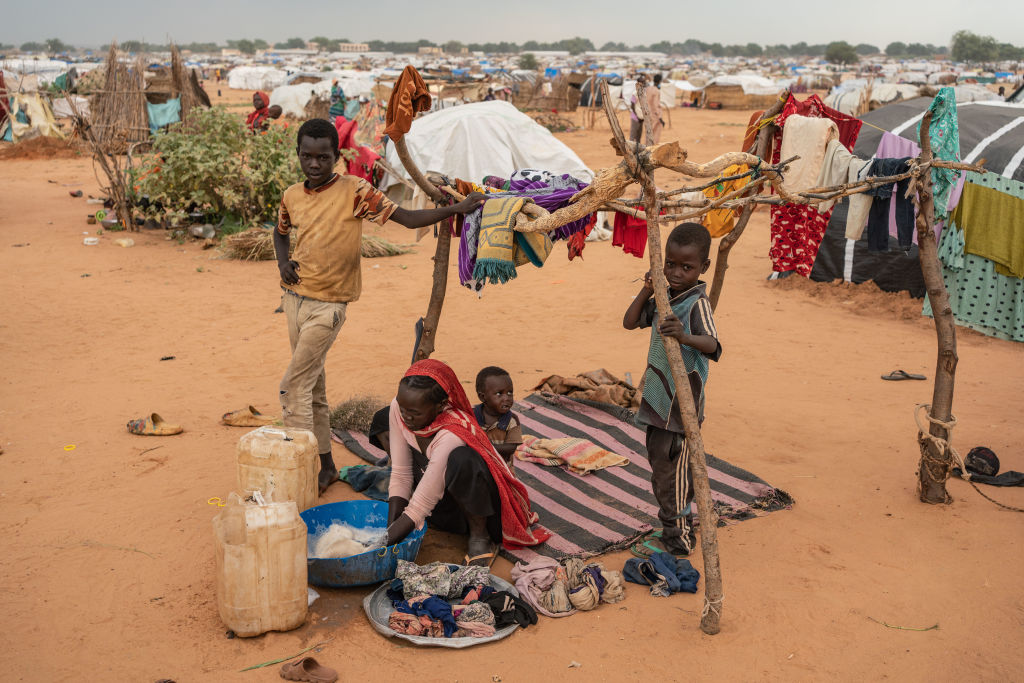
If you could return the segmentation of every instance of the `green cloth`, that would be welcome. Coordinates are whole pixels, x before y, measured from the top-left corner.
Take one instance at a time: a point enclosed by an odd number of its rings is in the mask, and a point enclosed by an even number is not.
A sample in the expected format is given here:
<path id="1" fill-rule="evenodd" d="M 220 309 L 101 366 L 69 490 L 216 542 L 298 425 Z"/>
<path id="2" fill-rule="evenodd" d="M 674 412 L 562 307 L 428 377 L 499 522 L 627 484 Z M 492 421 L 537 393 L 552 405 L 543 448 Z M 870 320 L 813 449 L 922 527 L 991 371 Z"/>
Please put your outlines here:
<path id="1" fill-rule="evenodd" d="M 948 86 L 940 89 L 927 110 L 933 113 L 929 129 L 931 149 L 935 158 L 944 161 L 960 161 L 960 145 L 955 90 Z M 940 219 L 947 213 L 949 196 L 962 171 L 943 168 L 933 168 L 932 173 L 935 216 Z M 917 128 L 919 143 L 921 123 L 919 122 Z"/>
<path id="2" fill-rule="evenodd" d="M 996 338 L 1024 342 L 1024 280 L 999 274 L 995 270 L 995 263 L 987 258 L 964 252 L 964 234 L 953 221 L 943 232 L 938 251 L 944 282 L 949 295 L 951 308 L 957 324 L 973 329 Z M 930 301 L 926 295 L 922 313 L 927 316 L 933 315 Z"/>
<path id="3" fill-rule="evenodd" d="M 676 390 L 663 340 L 656 318 L 651 325 L 651 336 L 647 368 L 644 375 L 642 396 L 644 400 L 666 424 L 669 420 L 670 412 L 675 402 Z M 709 372 L 709 359 L 703 353 L 684 344 L 680 344 L 673 340 L 680 348 L 687 376 L 696 373 L 699 378 L 700 392 L 695 405 L 697 416 L 703 415 L 704 395 L 704 388 Z M 691 334 L 691 310 L 701 297 L 703 292 L 703 287 L 695 286 L 672 299 L 670 303 L 674 315 L 682 323 L 685 333 Z"/>
<path id="4" fill-rule="evenodd" d="M 953 214 L 953 220 L 964 232 L 965 252 L 986 258 L 996 263 L 995 271 L 1003 275 L 1024 279 L 1024 200 L 995 188 L 980 175 L 975 183 L 975 178 L 971 178 L 965 183 L 960 201 Z M 985 175 L 996 176 L 991 173 Z"/>

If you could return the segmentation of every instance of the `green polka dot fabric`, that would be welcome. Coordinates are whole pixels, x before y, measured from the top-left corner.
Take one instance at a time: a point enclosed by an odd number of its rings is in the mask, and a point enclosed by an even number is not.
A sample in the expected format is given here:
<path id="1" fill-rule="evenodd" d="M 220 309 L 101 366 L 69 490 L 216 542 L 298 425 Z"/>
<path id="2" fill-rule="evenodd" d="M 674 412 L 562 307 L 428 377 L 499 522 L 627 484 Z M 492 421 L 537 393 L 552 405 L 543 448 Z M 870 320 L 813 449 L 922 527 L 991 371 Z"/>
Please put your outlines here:
<path id="1" fill-rule="evenodd" d="M 958 324 L 1001 339 L 1024 342 L 1024 280 L 996 273 L 994 261 L 964 251 L 965 244 L 963 232 L 952 220 L 942 234 L 938 252 L 945 284 L 949 293 L 951 308 Z M 967 181 L 991 187 L 1024 200 L 1024 184 L 994 173 L 981 174 L 969 173 Z M 923 310 L 923 315 L 932 316 L 931 304 L 926 295 Z"/>

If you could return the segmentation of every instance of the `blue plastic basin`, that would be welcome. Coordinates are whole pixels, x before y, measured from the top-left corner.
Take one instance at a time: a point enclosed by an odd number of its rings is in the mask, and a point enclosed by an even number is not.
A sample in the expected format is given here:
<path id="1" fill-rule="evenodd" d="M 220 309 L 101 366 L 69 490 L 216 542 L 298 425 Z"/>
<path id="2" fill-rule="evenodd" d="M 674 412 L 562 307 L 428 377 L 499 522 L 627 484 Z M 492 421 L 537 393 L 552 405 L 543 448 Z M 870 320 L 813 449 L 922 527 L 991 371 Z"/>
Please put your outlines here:
<path id="1" fill-rule="evenodd" d="M 346 558 L 307 558 L 308 582 L 316 586 L 336 588 L 370 585 L 394 578 L 398 559 L 414 561 L 421 546 L 426 529 L 426 524 L 422 529 L 414 530 L 401 543 Z M 383 530 L 387 525 L 388 506 L 386 502 L 367 500 L 352 500 L 315 506 L 300 513 L 310 536 L 318 535 L 333 523 L 343 523 L 358 528 L 378 528 Z"/>

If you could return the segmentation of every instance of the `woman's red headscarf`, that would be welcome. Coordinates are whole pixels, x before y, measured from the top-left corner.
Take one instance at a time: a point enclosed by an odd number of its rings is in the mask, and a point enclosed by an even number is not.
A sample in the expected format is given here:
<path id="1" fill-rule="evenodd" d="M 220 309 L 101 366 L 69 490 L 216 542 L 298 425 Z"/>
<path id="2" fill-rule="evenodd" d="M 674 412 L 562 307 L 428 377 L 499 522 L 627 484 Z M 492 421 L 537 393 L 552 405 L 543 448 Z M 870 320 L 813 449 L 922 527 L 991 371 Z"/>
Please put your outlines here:
<path id="1" fill-rule="evenodd" d="M 247 115 L 246 123 L 250 130 L 255 130 L 269 115 L 269 109 L 270 97 L 265 91 L 258 91 L 254 94 L 259 96 L 263 104 L 262 108 L 255 109 Z"/>
<path id="2" fill-rule="evenodd" d="M 434 379 L 444 390 L 448 396 L 448 405 L 427 428 L 412 432 L 418 436 L 433 436 L 443 429 L 449 431 L 461 439 L 483 458 L 496 483 L 501 503 L 501 515 L 503 539 L 506 546 L 535 546 L 550 538 L 551 534 L 541 526 L 531 530 L 530 526 L 538 522 L 538 515 L 532 511 L 525 486 L 515 478 L 505 461 L 499 456 L 486 434 L 477 422 L 471 405 L 455 373 L 448 365 L 438 360 L 428 359 L 414 363 L 404 376 L 425 376 Z"/>

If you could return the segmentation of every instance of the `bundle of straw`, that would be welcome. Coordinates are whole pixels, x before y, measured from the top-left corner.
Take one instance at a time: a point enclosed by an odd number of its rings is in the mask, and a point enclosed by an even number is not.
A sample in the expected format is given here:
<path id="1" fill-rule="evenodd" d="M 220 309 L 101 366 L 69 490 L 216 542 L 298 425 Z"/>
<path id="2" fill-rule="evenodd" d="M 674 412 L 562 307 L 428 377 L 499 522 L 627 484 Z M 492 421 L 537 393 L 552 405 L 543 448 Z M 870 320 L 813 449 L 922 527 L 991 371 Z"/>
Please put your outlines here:
<path id="1" fill-rule="evenodd" d="M 275 255 L 273 243 L 273 231 L 263 228 L 255 227 L 226 237 L 222 240 L 221 249 L 225 256 L 232 259 L 251 261 L 273 260 Z M 362 235 L 361 257 L 370 258 L 405 254 L 412 252 L 412 245 L 395 244 L 381 237 L 370 235 Z M 294 240 L 291 240 L 290 253 L 294 248 Z"/>

